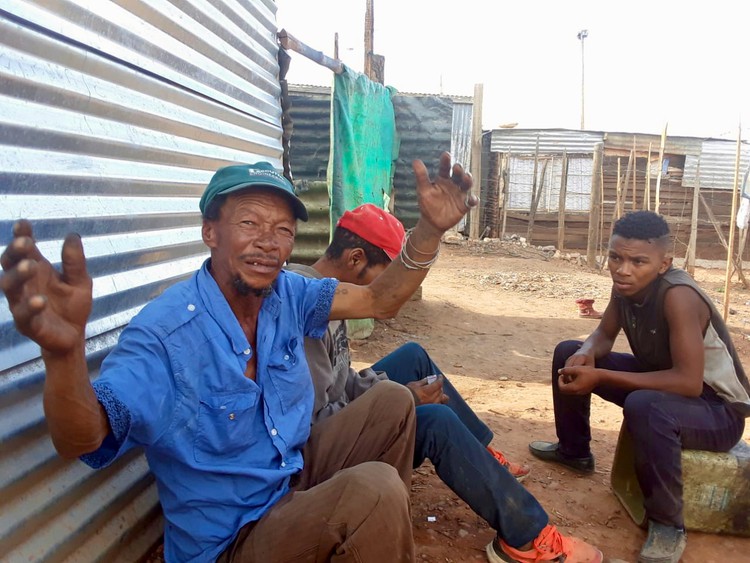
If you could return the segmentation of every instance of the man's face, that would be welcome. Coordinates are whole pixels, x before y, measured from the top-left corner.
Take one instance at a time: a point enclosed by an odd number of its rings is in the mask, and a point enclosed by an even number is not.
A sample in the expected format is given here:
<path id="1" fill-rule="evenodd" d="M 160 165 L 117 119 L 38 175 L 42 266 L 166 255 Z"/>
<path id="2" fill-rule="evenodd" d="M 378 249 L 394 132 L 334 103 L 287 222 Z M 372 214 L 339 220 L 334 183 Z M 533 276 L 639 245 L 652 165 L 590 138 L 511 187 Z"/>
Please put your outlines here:
<path id="1" fill-rule="evenodd" d="M 224 287 L 229 283 L 239 294 L 244 295 L 248 289 L 256 293 L 270 287 L 292 252 L 296 230 L 296 220 L 290 205 L 283 196 L 266 189 L 254 189 L 229 195 L 220 212 L 219 218 L 215 221 L 203 221 L 203 240 L 211 250 L 211 264 L 212 272 L 220 286 Z"/>
<path id="2" fill-rule="evenodd" d="M 387 268 L 388 264 L 378 264 L 376 265 L 370 265 L 361 271 L 354 282 L 358 285 L 369 285 L 373 281 Z"/>
<path id="3" fill-rule="evenodd" d="M 656 241 L 652 241 L 624 238 L 618 235 L 614 235 L 609 242 L 608 267 L 612 278 L 615 291 L 624 297 L 636 302 L 640 302 L 645 298 L 649 285 L 668 269 L 672 262 L 671 257 L 667 257 L 665 249 Z"/>

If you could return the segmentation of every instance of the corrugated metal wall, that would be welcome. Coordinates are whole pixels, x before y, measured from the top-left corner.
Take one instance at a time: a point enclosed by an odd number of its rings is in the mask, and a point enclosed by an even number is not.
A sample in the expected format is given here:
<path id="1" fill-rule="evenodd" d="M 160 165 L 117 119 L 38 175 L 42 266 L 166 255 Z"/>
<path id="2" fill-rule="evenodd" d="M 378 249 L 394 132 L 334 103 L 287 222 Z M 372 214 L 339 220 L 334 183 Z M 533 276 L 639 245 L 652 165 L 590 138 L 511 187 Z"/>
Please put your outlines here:
<path id="1" fill-rule="evenodd" d="M 709 189 L 732 190 L 734 183 L 734 178 L 737 146 L 735 141 L 707 140 L 702 143 L 700 156 L 690 155 L 686 158 L 683 179 L 683 186 L 695 187 L 698 162 L 700 158 L 700 189 Z M 750 145 L 743 142 L 741 146 L 739 181 L 741 182 L 744 174 L 750 166 Z"/>
<path id="2" fill-rule="evenodd" d="M 394 175 L 394 213 L 406 228 L 413 227 L 417 222 L 419 215 L 412 164 L 413 159 L 420 159 L 424 161 L 430 173 L 434 173 L 439 156 L 442 152 L 451 150 L 454 103 L 450 98 L 437 96 L 399 94 L 392 97 L 396 118 L 396 125 L 400 141 L 400 148 Z"/>
<path id="3" fill-rule="evenodd" d="M 415 159 L 422 159 L 432 171 L 441 152 L 450 150 L 458 162 L 468 164 L 470 153 L 472 104 L 470 98 L 456 98 L 420 94 L 400 93 L 393 97 L 397 131 L 400 139 L 400 148 L 394 178 L 395 215 L 408 227 L 414 225 L 418 217 L 418 209 L 411 161 Z M 330 148 L 330 88 L 299 85 L 289 85 L 289 95 L 291 103 L 290 112 L 293 122 L 293 130 L 290 148 L 291 169 L 303 200 L 317 206 L 323 201 L 316 187 L 308 197 L 304 183 L 325 180 Z M 318 223 L 317 217 L 311 217 L 309 224 L 300 226 L 293 258 L 303 261 L 314 255 L 324 234 L 328 235 L 328 224 Z"/>
<path id="4" fill-rule="evenodd" d="M 213 170 L 226 163 L 268 160 L 281 167 L 281 136 L 275 10 L 272 0 L 90 0 L 64 1 L 0 0 L 0 248 L 8 244 L 12 222 L 21 217 L 32 219 L 42 252 L 58 262 L 62 236 L 73 229 L 81 234 L 94 284 L 94 307 L 87 330 L 89 367 L 93 375 L 129 319 L 147 302 L 171 284 L 190 275 L 207 255 L 201 240 L 198 199 Z M 4 561 L 136 561 L 157 543 L 162 530 L 155 488 L 143 457 L 133 454 L 107 470 L 92 472 L 79 462 L 65 462 L 56 456 L 46 431 L 41 402 L 43 371 L 38 348 L 15 332 L 5 298 L 0 301 L 0 557 Z"/>
<path id="5" fill-rule="evenodd" d="M 331 104 L 331 90 L 327 87 L 289 85 L 288 92 L 293 130 L 290 145 L 290 166 L 299 195 L 308 208 L 310 217 L 307 223 L 299 223 L 295 243 L 295 247 L 291 261 L 310 264 L 323 254 L 328 243 L 330 235 L 330 219 L 328 190 L 326 181 L 330 150 Z"/>
<path id="6" fill-rule="evenodd" d="M 491 152 L 511 152 L 514 156 L 529 155 L 534 155 L 538 137 L 539 143 L 539 154 L 548 155 L 561 155 L 565 149 L 568 155 L 589 155 L 593 154 L 595 143 L 603 142 L 604 133 L 599 132 L 552 129 L 529 130 L 521 129 L 494 129 L 492 133 Z"/>

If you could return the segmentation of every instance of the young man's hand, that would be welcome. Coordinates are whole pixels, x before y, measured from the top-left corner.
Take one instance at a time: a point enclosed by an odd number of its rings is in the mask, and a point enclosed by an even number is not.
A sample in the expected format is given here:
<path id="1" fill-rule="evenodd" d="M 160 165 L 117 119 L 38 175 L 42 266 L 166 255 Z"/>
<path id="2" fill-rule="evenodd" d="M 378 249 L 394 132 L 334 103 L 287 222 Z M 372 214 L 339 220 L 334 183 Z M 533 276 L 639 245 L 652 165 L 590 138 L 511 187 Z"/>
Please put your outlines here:
<path id="1" fill-rule="evenodd" d="M 567 366 L 558 370 L 559 376 L 557 381 L 558 387 L 562 393 L 568 394 L 583 395 L 591 393 L 594 388 L 600 385 L 600 375 L 598 369 L 592 366 L 584 365 L 578 365 L 574 366 Z"/>
<path id="2" fill-rule="evenodd" d="M 443 376 L 439 375 L 434 382 L 428 383 L 426 379 L 410 382 L 406 384 L 414 396 L 415 405 L 426 404 L 441 404 L 445 403 L 449 400 L 448 396 L 443 393 Z"/>

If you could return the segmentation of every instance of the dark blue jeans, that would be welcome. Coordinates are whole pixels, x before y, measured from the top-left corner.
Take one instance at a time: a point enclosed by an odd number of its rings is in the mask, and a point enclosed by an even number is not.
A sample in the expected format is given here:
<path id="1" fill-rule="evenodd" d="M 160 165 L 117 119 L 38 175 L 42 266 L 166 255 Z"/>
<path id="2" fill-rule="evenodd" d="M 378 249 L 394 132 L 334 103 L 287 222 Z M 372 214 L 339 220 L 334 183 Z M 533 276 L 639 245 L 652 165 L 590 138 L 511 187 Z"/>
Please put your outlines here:
<path id="1" fill-rule="evenodd" d="M 403 345 L 371 367 L 376 371 L 384 371 L 390 380 L 406 385 L 408 383 L 424 379 L 429 375 L 444 375 L 421 345 L 414 342 L 410 342 Z M 489 428 L 474 412 L 447 378 L 443 379 L 443 393 L 449 397 L 447 406 L 451 408 L 476 439 L 485 446 L 489 445 L 493 437 L 493 433 Z"/>
<path id="2" fill-rule="evenodd" d="M 712 451 L 728 451 L 739 441 L 744 430 L 744 418 L 736 412 L 712 390 L 704 384 L 704 391 L 700 397 L 686 397 L 672 393 L 650 390 L 637 390 L 631 391 L 609 386 L 601 386 L 594 389 L 593 393 L 622 407 L 626 425 L 633 439 L 636 474 L 644 494 L 644 507 L 649 518 L 668 525 L 683 527 L 681 453 L 682 448 Z M 567 341 L 559 343 L 554 352 L 552 371 L 552 383 L 556 430 L 562 453 L 573 457 L 584 457 L 590 454 L 591 431 L 589 421 L 591 396 L 566 395 L 560 392 L 557 385 L 558 370 L 581 345 L 581 341 Z M 615 371 L 636 372 L 645 371 L 633 355 L 613 352 L 597 361 L 595 366 Z"/>
<path id="3" fill-rule="evenodd" d="M 470 408 L 450 382 L 444 379 L 444 392 L 451 399 L 446 405 L 429 404 L 416 406 L 417 420 L 414 465 L 419 466 L 426 458 L 432 462 L 439 477 L 480 516 L 486 520 L 510 546 L 519 547 L 533 540 L 548 523 L 548 516 L 536 500 L 485 448 L 492 438 L 492 433 Z M 408 343 L 373 365 L 373 370 L 386 372 L 391 380 L 404 384 L 441 372 L 422 347 L 414 343 Z"/>

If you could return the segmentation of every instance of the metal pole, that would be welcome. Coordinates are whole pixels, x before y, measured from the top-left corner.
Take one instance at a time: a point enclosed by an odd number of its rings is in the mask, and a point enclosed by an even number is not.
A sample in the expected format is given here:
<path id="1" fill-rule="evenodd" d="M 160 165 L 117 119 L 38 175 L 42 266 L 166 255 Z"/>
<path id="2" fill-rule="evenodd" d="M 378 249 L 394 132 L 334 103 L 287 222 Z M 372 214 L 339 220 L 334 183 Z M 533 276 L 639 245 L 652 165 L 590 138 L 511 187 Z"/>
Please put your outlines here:
<path id="1" fill-rule="evenodd" d="M 588 30 L 585 29 L 580 31 L 577 35 L 578 38 L 581 42 L 581 122 L 580 126 L 581 130 L 585 130 L 585 118 L 584 120 L 585 112 L 584 96 L 585 86 L 585 79 L 584 81 L 585 74 L 584 59 L 585 61 L 584 52 L 584 41 L 588 34 Z"/>

